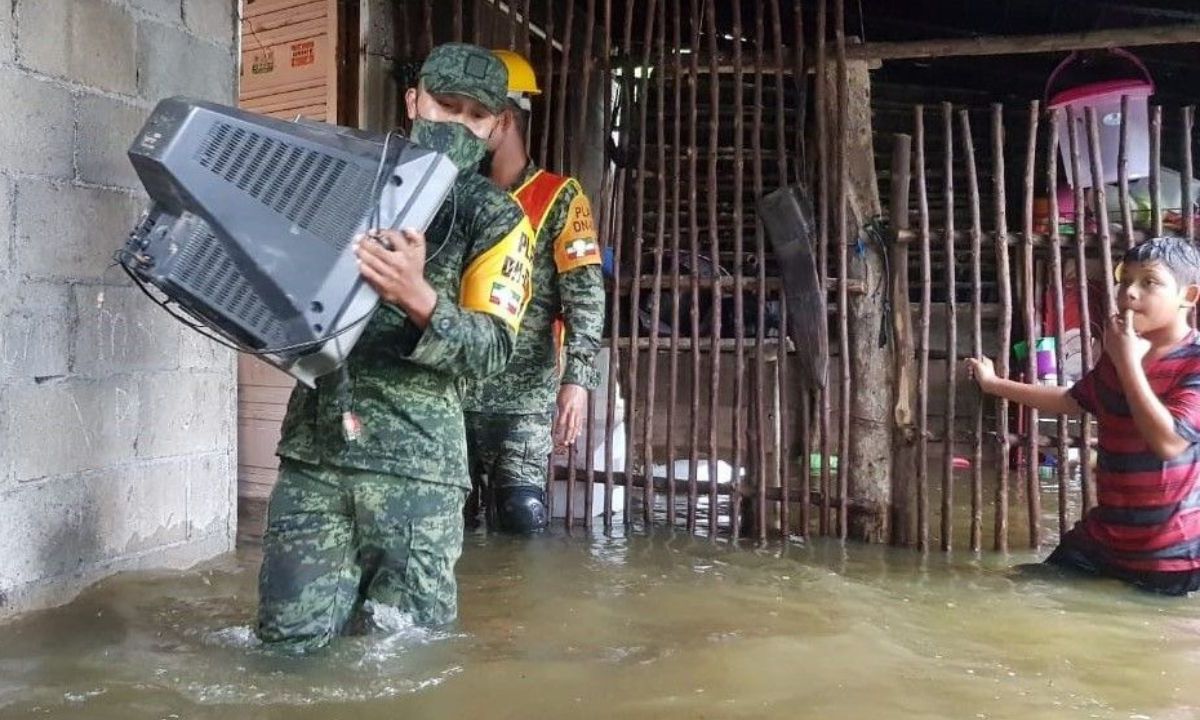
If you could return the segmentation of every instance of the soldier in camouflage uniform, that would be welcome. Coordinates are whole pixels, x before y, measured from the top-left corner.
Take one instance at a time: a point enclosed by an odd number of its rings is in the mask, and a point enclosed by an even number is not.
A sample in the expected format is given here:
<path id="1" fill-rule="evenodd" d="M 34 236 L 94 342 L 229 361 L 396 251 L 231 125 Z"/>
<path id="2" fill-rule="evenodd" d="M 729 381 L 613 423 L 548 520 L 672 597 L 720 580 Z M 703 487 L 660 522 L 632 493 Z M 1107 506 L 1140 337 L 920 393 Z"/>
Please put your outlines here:
<path id="1" fill-rule="evenodd" d="M 278 482 L 271 497 L 261 573 L 257 634 L 263 641 L 303 649 L 321 646 L 359 620 L 366 601 L 398 607 L 423 624 L 444 624 L 456 618 L 455 564 L 461 552 L 464 500 L 470 484 L 458 381 L 499 372 L 510 358 L 528 294 L 533 232 L 516 202 L 475 172 L 505 100 L 506 68 L 484 48 L 453 43 L 435 48 L 422 67 L 419 86 L 405 96 L 415 142 L 447 154 L 460 170 L 449 201 L 438 211 L 425 236 L 412 230 L 375 230 L 357 241 L 356 250 L 363 278 L 379 293 L 382 302 L 348 360 L 344 373 L 322 377 L 313 391 L 299 386 L 291 396 L 278 453 L 282 458 Z"/>
<path id="2" fill-rule="evenodd" d="M 520 533 L 540 531 L 549 522 L 544 497 L 551 446 L 564 449 L 575 441 L 586 418 L 587 391 L 595 388 L 599 380 L 594 361 L 602 336 L 605 300 L 599 248 L 589 202 L 577 180 L 538 169 L 526 152 L 529 101 L 524 95 L 537 92 L 533 71 L 525 59 L 509 51 L 495 51 L 509 69 L 509 102 L 491 144 L 493 153 L 486 171 L 497 186 L 505 188 L 521 203 L 537 235 L 533 265 L 533 294 L 509 366 L 498 375 L 468 384 L 464 398 L 471 469 L 477 488 L 485 475 L 493 493 L 495 515 L 501 530 Z"/>

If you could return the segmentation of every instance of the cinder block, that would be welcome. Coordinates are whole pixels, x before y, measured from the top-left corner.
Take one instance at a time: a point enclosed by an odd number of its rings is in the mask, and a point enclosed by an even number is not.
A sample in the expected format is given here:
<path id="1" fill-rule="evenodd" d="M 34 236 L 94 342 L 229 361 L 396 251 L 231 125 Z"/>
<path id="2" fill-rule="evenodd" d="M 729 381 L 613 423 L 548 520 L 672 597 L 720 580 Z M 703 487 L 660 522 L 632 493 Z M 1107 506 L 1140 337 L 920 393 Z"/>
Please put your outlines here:
<path id="1" fill-rule="evenodd" d="M 8 176 L 0 172 L 0 290 L 0 294 L 5 294 L 9 289 L 9 278 L 13 276 L 12 269 L 12 257 L 14 234 L 13 230 L 14 218 L 13 212 L 14 190 L 14 185 Z"/>
<path id="2" fill-rule="evenodd" d="M 236 441 L 236 426 L 234 414 L 236 388 L 233 376 L 181 371 L 142 375 L 139 379 L 139 431 L 136 445 L 138 456 L 148 458 L 175 456 L 223 450 Z"/>
<path id="3" fill-rule="evenodd" d="M 189 331 L 133 287 L 75 286 L 73 290 L 77 315 L 73 336 L 72 372 L 83 376 L 98 377 L 124 372 L 170 370 L 178 366 L 180 334 Z"/>
<path id="4" fill-rule="evenodd" d="M 164 98 L 180 94 L 232 105 L 235 100 L 235 55 L 233 46 L 219 47 L 200 42 L 194 37 L 178 29 L 141 21 L 138 34 L 138 61 L 139 75 L 138 90 L 141 96 L 155 102 Z"/>
<path id="5" fill-rule="evenodd" d="M 0 536 L 0 553 L 6 560 L 0 567 L 0 587 L 20 585 L 80 571 L 99 563 L 106 563 L 186 539 L 187 459 L 133 465 L 54 478 L 46 482 L 20 486 L 0 494 L 0 515 L 10 522 Z"/>
<path id="6" fill-rule="evenodd" d="M 13 453 L 9 449 L 10 442 L 6 439 L 11 437 L 10 424 L 11 423 L 9 410 L 5 402 L 0 402 L 0 493 L 2 493 L 15 482 L 15 470 Z M 0 379 L 0 398 L 6 398 L 11 390 L 4 381 Z"/>
<path id="7" fill-rule="evenodd" d="M 105 97 L 85 94 L 76 99 L 76 160 L 78 176 L 83 181 L 96 184 L 127 187 L 140 190 L 142 186 L 128 158 L 127 151 L 149 114 L 149 110 Z"/>
<path id="8" fill-rule="evenodd" d="M 124 280 L 118 268 L 110 268 L 113 254 L 121 245 L 144 208 L 144 202 L 124 193 L 103 189 L 84 188 L 30 179 L 17 180 L 15 211 L 16 221 L 15 265 L 18 270 L 34 278 L 103 280 L 112 283 Z"/>
<path id="9" fill-rule="evenodd" d="M 178 363 L 180 368 L 200 370 L 205 372 L 234 373 L 236 352 L 225 347 L 193 330 L 180 327 L 179 338 Z"/>
<path id="10" fill-rule="evenodd" d="M 81 485 L 73 478 L 29 486 L 18 486 L 0 494 L 0 516 L 5 518 L 5 530 L 0 535 L 0 556 L 5 559 L 0 565 L 0 588 L 10 588 L 40 579 L 68 573 L 79 569 L 90 557 L 94 547 L 95 531 L 85 524 Z"/>
<path id="11" fill-rule="evenodd" d="M 72 176 L 72 144 L 73 124 L 71 98 L 66 89 L 36 79 L 26 72 L 10 67 L 0 67 L 0 95 L 7 110 L 0 113 L 0 170 L 4 170 L 68 178 Z"/>
<path id="12" fill-rule="evenodd" d="M 13 6 L 11 3 L 6 6 L 0 6 L 0 62 L 12 62 L 15 57 L 14 24 L 13 21 Z"/>
<path id="13" fill-rule="evenodd" d="M 187 518 L 189 539 L 215 534 L 225 534 L 233 537 L 236 533 L 236 511 L 237 471 L 229 452 L 220 452 L 190 457 L 188 469 L 188 495 Z"/>
<path id="14" fill-rule="evenodd" d="M 139 463 L 85 475 L 82 480 L 85 524 L 94 529 L 97 559 L 110 560 L 185 540 L 187 530 L 187 458 L 178 458 L 164 461 Z"/>
<path id="15" fill-rule="evenodd" d="M 97 381 L 76 378 L 35 384 L 10 385 L 6 390 L 5 403 L 9 417 L 9 432 L 6 438 L 5 457 L 12 457 L 15 479 L 24 481 L 106 467 L 130 460 L 134 455 L 138 426 L 138 388 L 140 380 L 126 377 Z"/>
<path id="16" fill-rule="evenodd" d="M 44 379 L 67 374 L 69 367 L 71 304 L 69 289 L 65 285 L 36 282 L 14 282 L 0 297 L 0 364 L 0 378 L 35 378 Z"/>
<path id="17" fill-rule="evenodd" d="M 181 3 L 177 0 L 127 0 L 132 7 L 145 13 L 171 21 L 178 22 L 181 20 Z"/>
<path id="18" fill-rule="evenodd" d="M 234 46 L 237 23 L 236 0 L 184 0 L 183 9 L 184 22 L 189 30 L 203 40 L 230 47 Z"/>
<path id="19" fill-rule="evenodd" d="M 113 92 L 132 93 L 136 91 L 137 80 L 135 24 L 127 10 L 119 4 L 94 0 L 27 0 L 18 4 L 17 50 L 19 63 L 43 73 L 65 78 Z"/>

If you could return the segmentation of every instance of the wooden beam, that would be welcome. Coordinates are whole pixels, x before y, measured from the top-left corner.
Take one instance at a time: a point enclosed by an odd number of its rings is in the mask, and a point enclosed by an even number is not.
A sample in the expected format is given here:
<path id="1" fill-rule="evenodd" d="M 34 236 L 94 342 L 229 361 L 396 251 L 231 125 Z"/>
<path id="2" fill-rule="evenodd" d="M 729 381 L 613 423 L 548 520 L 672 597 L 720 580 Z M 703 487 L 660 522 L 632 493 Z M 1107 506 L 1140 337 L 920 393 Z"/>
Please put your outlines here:
<path id="1" fill-rule="evenodd" d="M 1113 46 L 1140 47 L 1155 45 L 1200 43 L 1200 22 L 1162 26 L 1099 30 L 1086 32 L 1019 36 L 988 36 L 972 38 L 939 39 L 893 42 L 871 42 L 846 46 L 847 60 L 883 61 L 888 60 L 962 56 L 981 56 L 1061 52 L 1067 51 L 1108 48 Z"/>

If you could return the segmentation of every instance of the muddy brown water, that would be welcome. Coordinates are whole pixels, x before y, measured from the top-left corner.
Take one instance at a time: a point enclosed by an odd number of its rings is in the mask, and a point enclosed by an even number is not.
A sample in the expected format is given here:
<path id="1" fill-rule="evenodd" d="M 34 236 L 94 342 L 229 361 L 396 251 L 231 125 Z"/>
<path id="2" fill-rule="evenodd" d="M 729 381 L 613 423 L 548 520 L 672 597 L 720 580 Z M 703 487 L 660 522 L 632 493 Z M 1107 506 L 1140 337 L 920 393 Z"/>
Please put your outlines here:
<path id="1" fill-rule="evenodd" d="M 430 632 L 389 614 L 386 629 L 367 636 L 341 639 L 325 652 L 300 658 L 281 656 L 257 645 L 251 632 L 258 554 L 252 548 L 180 573 L 128 573 L 109 578 L 65 606 L 0 624 L 0 718 L 85 718 L 123 720 L 174 718 L 692 718 L 1200 718 L 1200 600 L 1150 597 L 1111 582 L 1014 575 L 1011 565 L 1036 559 L 1035 555 L 930 554 L 825 541 L 757 548 L 662 531 L 625 537 L 556 532 L 530 541 L 469 533 L 460 567 L 460 620 L 450 629 Z"/>

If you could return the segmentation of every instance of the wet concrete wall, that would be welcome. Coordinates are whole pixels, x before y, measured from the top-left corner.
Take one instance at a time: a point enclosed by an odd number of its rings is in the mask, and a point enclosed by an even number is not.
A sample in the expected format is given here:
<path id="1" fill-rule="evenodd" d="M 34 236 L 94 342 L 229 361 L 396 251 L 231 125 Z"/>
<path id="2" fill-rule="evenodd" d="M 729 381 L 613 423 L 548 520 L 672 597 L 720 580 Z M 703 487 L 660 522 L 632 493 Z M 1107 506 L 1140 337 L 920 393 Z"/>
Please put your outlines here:
<path id="1" fill-rule="evenodd" d="M 124 154 L 154 103 L 166 96 L 182 94 L 230 103 L 236 95 L 236 0 L 14 0 L 0 3 L 0 329 L 0 616 L 68 600 L 77 589 L 107 574 L 128 568 L 186 565 L 232 548 L 235 529 L 235 367 L 233 355 L 185 329 L 139 294 L 110 260 L 145 204 L 145 195 Z"/>

